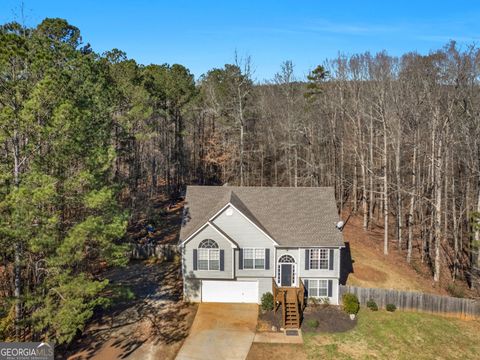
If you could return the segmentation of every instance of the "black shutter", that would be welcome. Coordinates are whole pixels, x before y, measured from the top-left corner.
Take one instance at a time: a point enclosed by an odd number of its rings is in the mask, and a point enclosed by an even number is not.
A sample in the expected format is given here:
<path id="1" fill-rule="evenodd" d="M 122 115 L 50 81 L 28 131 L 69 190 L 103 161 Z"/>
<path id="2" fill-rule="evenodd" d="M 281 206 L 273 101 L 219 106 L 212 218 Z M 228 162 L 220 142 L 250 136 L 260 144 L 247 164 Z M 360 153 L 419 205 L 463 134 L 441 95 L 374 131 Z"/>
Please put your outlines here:
<path id="1" fill-rule="evenodd" d="M 333 280 L 328 280 L 328 297 L 332 297 L 332 292 Z"/>
<path id="2" fill-rule="evenodd" d="M 241 247 L 239 250 L 239 261 L 238 268 L 241 270 L 243 270 L 243 250 Z"/>
<path id="3" fill-rule="evenodd" d="M 220 251 L 220 271 L 224 271 L 224 251 L 222 248 Z"/>
<path id="4" fill-rule="evenodd" d="M 332 249 L 330 249 L 329 256 L 329 270 L 333 270 L 334 268 L 334 250 Z"/>
<path id="5" fill-rule="evenodd" d="M 305 297 L 308 297 L 308 291 L 309 293 L 308 286 L 308 279 L 305 279 L 303 280 L 305 289 L 306 290 Z"/>
<path id="6" fill-rule="evenodd" d="M 197 249 L 194 249 L 193 252 L 193 269 L 194 271 L 198 270 L 197 263 Z"/>
<path id="7" fill-rule="evenodd" d="M 309 270 L 310 269 L 309 264 L 310 266 L 310 260 L 309 253 L 310 255 L 309 249 L 305 249 L 305 270 Z"/>
<path id="8" fill-rule="evenodd" d="M 266 248 L 265 251 L 265 269 L 268 270 L 270 269 L 270 249 Z"/>

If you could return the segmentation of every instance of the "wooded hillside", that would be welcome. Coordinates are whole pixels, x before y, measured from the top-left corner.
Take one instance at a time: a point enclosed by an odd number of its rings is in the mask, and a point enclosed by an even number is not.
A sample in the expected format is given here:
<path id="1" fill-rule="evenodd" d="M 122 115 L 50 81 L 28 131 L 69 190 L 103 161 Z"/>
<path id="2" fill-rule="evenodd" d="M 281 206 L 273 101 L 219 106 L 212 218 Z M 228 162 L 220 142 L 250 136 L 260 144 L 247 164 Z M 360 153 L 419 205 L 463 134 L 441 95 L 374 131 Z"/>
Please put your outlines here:
<path id="1" fill-rule="evenodd" d="M 162 193 L 174 201 L 180 197 L 187 184 L 225 184 L 251 186 L 334 186 L 339 207 L 362 215 L 364 230 L 384 227 L 384 254 L 399 250 L 407 262 L 418 261 L 430 267 L 432 279 L 444 287 L 454 280 L 472 286 L 480 261 L 480 107 L 480 51 L 475 47 L 460 48 L 453 42 L 425 56 L 413 53 L 394 58 L 386 53 L 339 56 L 315 68 L 305 80 L 294 77 L 294 65 L 287 60 L 272 81 L 261 83 L 254 81 L 254 67 L 250 59 L 235 57 L 233 63 L 211 70 L 196 80 L 184 65 L 140 65 L 117 49 L 99 55 L 82 42 L 79 29 L 60 19 L 46 19 L 34 29 L 11 23 L 0 28 L 0 338 L 55 338 L 57 342 L 69 342 L 97 307 L 108 305 L 108 283 L 101 278 L 100 269 L 128 262 L 128 243 L 124 242 L 127 226 L 137 221 L 140 211 L 151 213 L 149 199 Z"/>

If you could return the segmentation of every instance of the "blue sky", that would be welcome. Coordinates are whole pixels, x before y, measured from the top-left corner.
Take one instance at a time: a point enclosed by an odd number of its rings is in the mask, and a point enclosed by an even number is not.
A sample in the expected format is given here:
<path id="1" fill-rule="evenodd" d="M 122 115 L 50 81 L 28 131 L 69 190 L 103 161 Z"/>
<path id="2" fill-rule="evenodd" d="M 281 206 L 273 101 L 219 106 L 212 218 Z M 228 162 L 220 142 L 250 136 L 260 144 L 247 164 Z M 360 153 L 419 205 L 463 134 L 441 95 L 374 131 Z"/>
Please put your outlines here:
<path id="1" fill-rule="evenodd" d="M 381 1 L 329 1 L 291 0 L 196 1 L 98 0 L 24 0 L 26 25 L 34 26 L 46 17 L 61 17 L 80 28 L 84 42 L 89 42 L 96 52 L 101 52 L 115 47 L 125 51 L 128 56 L 143 64 L 156 63 L 179 63 L 188 67 L 197 77 L 210 69 L 233 61 L 235 49 L 241 56 L 251 55 L 255 71 L 254 76 L 258 82 L 273 77 L 284 60 L 293 60 L 297 77 L 305 76 L 309 71 L 327 58 L 335 57 L 339 53 L 350 54 L 367 51 L 376 52 L 384 49 L 391 54 L 398 55 L 410 51 L 425 53 L 443 46 L 450 38 L 462 44 L 479 43 L 480 36 L 480 1 L 451 0 Z M 0 0 L 0 24 L 19 18 L 19 0 Z"/>

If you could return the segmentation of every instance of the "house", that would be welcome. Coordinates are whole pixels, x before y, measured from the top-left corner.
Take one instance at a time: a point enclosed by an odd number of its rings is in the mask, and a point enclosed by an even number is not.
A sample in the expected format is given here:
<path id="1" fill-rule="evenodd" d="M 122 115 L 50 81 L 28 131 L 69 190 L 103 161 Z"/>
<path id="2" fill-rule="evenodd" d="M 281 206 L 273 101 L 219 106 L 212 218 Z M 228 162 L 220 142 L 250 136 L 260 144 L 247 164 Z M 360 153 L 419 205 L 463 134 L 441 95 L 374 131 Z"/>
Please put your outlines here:
<path id="1" fill-rule="evenodd" d="M 222 186 L 187 186 L 185 206 L 180 236 L 185 299 L 194 302 L 221 302 L 260 303 L 263 293 L 272 292 L 277 302 L 286 306 L 289 298 L 299 307 L 305 297 L 328 298 L 331 304 L 338 304 L 340 269 L 340 252 L 344 245 L 342 233 L 336 226 L 339 220 L 333 187 L 244 187 Z"/>

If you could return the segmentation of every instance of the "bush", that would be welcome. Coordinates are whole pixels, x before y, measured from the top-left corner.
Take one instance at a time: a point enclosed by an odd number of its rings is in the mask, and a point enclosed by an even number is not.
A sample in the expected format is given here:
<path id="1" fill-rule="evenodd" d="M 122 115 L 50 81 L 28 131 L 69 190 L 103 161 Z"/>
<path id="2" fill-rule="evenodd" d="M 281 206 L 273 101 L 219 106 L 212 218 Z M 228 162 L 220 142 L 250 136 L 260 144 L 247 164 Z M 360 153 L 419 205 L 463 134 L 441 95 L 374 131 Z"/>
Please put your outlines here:
<path id="1" fill-rule="evenodd" d="M 447 288 L 447 290 L 450 295 L 454 297 L 463 298 L 465 297 L 465 293 L 463 289 L 459 286 L 456 284 L 449 284 Z"/>
<path id="2" fill-rule="evenodd" d="M 321 302 L 323 307 L 326 307 L 330 305 L 330 299 L 327 297 L 323 298 L 322 297 Z"/>
<path id="3" fill-rule="evenodd" d="M 357 314 L 359 310 L 359 301 L 356 295 L 349 293 L 345 293 L 342 298 L 343 302 L 343 308 L 346 313 L 351 314 Z"/>
<path id="4" fill-rule="evenodd" d="M 274 306 L 274 303 L 273 294 L 269 292 L 262 294 L 261 302 L 261 306 L 262 310 L 266 311 L 270 311 L 273 310 Z"/>
<path id="5" fill-rule="evenodd" d="M 180 265 L 182 261 L 181 255 L 179 254 L 175 254 L 173 259 L 173 263 L 176 265 Z"/>
<path id="6" fill-rule="evenodd" d="M 396 310 L 396 306 L 393 304 L 387 304 L 386 306 L 386 310 L 390 312 L 394 312 Z"/>
<path id="7" fill-rule="evenodd" d="M 371 299 L 367 301 L 367 307 L 372 311 L 378 311 L 378 307 L 375 301 Z"/>
<path id="8" fill-rule="evenodd" d="M 307 326 L 308 327 L 312 329 L 316 329 L 319 325 L 319 321 L 315 319 L 309 319 L 305 322 Z"/>
<path id="9" fill-rule="evenodd" d="M 319 299 L 318 299 L 314 297 L 309 297 L 307 301 L 307 304 L 313 307 L 317 307 L 319 304 Z"/>

